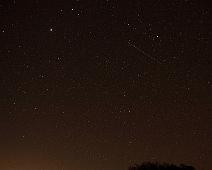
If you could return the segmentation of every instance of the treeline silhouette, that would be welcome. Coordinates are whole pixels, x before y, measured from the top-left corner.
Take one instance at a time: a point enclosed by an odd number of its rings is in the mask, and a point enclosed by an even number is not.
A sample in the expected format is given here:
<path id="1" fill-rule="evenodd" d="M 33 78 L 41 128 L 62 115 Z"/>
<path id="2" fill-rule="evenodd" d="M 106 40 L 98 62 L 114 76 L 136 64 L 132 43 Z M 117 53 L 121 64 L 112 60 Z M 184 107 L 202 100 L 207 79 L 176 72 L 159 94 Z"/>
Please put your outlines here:
<path id="1" fill-rule="evenodd" d="M 194 170 L 196 169 L 192 166 L 187 165 L 183 164 L 177 165 L 165 163 L 162 164 L 157 162 L 156 163 L 148 162 L 143 162 L 145 163 L 138 165 L 140 164 L 136 164 L 134 165 L 129 167 L 128 170 Z"/>

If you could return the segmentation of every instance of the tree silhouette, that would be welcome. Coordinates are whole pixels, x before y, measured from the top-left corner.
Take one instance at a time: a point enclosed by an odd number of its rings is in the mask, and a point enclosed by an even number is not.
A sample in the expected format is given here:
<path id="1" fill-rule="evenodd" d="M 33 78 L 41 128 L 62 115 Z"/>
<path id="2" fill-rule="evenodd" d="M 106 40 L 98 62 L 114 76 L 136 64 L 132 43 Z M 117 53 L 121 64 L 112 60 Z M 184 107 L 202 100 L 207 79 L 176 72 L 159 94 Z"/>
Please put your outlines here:
<path id="1" fill-rule="evenodd" d="M 194 170 L 196 169 L 192 166 L 187 166 L 189 165 L 180 164 L 178 167 L 177 165 L 164 163 L 162 164 L 155 162 L 157 163 L 148 162 L 146 162 L 140 165 L 136 164 L 132 166 L 129 167 L 129 170 Z"/>

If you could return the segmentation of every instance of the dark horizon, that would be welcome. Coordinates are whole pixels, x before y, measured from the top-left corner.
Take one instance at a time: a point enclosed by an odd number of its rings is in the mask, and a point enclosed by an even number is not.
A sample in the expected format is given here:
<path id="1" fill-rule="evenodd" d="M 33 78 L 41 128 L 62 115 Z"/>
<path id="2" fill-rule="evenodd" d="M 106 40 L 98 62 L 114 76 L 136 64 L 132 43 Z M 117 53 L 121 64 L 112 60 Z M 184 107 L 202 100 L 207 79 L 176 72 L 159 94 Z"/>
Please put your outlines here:
<path id="1" fill-rule="evenodd" d="M 212 170 L 212 56 L 211 40 L 212 34 L 211 27 L 212 18 L 210 6 L 204 2 L 189 0 L 144 0 L 122 1 L 109 0 L 91 1 L 74 0 L 54 1 L 30 0 L 26 1 L 10 0 L 0 2 L 0 114 L 0 169 L 7 170 L 30 168 L 48 170 L 122 170 L 135 163 L 141 163 L 147 161 L 169 162 L 177 165 L 181 164 L 192 165 L 198 170 Z"/>

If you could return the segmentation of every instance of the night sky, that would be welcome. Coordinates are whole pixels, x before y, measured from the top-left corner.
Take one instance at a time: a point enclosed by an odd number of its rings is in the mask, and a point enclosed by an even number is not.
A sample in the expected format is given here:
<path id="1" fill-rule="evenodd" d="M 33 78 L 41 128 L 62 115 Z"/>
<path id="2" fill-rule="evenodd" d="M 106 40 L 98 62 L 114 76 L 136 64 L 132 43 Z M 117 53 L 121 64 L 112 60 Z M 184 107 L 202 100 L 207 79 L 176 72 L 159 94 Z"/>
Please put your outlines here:
<path id="1" fill-rule="evenodd" d="M 125 0 L 121 1 L 113 0 L 68 0 L 60 1 L 30 0 L 26 1 L 12 0 L 2 0 L 0 4 L 0 125 L 0 169 L 5 170 L 127 170 L 129 165 L 146 161 L 156 161 L 174 163 L 183 163 L 192 165 L 201 170 L 212 169 L 212 50 L 210 41 L 212 36 L 212 16 L 210 7 L 202 2 L 190 0 Z"/>

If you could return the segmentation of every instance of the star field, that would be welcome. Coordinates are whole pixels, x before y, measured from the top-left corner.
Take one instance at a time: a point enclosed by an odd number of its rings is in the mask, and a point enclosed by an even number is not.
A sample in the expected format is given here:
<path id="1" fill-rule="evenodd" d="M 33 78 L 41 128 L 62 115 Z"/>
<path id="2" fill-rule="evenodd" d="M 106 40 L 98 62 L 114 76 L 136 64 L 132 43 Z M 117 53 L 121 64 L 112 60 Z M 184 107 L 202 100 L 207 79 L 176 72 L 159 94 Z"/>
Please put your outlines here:
<path id="1" fill-rule="evenodd" d="M 52 1 L 30 0 L 26 1 L 11 0 L 0 2 L 0 113 L 0 169 L 9 170 L 21 169 L 60 170 L 110 170 L 119 170 L 126 169 L 129 165 L 146 161 L 156 161 L 191 164 L 198 169 L 211 169 L 212 117 L 212 76 L 211 41 L 211 10 L 206 3 L 190 0 L 174 0 L 170 1 L 152 0 L 117 1 L 113 0 L 89 1 L 76 0 L 66 1 Z"/>

